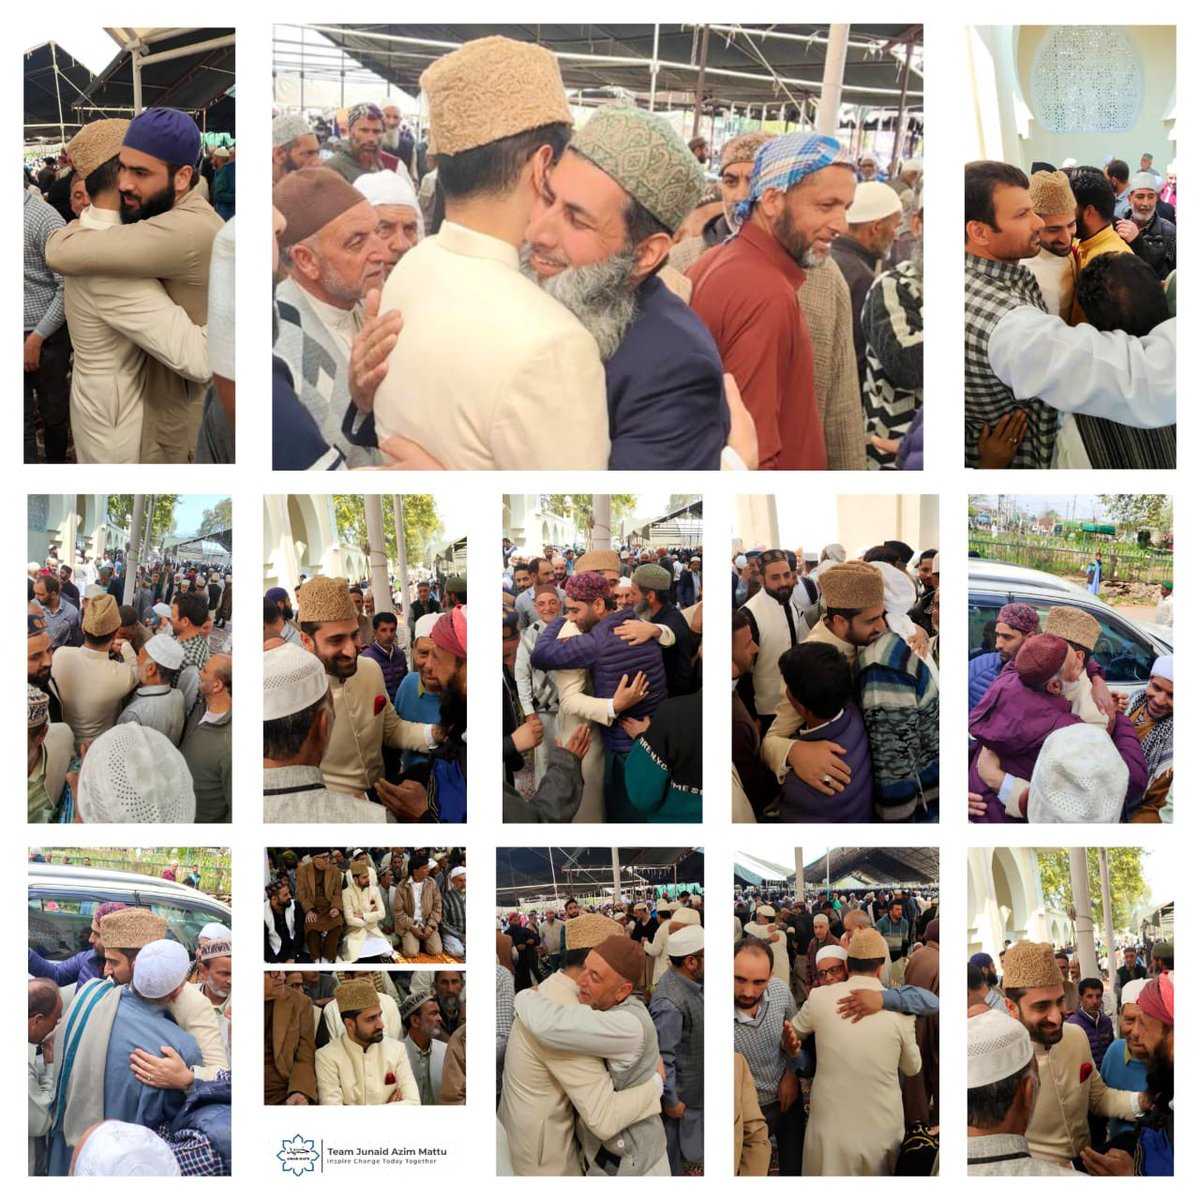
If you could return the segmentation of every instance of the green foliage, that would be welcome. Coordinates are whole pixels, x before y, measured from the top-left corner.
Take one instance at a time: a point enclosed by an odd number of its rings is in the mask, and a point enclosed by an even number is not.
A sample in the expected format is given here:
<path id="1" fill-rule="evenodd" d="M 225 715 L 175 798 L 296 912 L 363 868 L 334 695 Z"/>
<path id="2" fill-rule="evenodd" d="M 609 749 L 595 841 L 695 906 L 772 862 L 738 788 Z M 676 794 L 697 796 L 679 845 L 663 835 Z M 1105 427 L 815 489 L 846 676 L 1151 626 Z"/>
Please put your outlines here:
<path id="1" fill-rule="evenodd" d="M 150 536 L 151 541 L 174 531 L 175 525 L 175 511 L 179 498 L 179 494 L 160 494 L 155 497 L 155 507 Z M 110 495 L 108 497 L 108 518 L 114 524 L 128 532 L 131 526 L 135 497 L 131 494 Z"/>
<path id="2" fill-rule="evenodd" d="M 402 496 L 406 559 L 411 564 L 426 561 L 429 545 L 438 539 L 444 530 L 432 495 L 417 495 Z M 360 495 L 334 495 L 333 502 L 339 536 L 353 543 L 365 553 L 369 550 L 364 497 Z M 381 497 L 386 552 L 390 561 L 395 561 L 397 547 L 393 503 L 390 494 Z"/>
<path id="3" fill-rule="evenodd" d="M 1173 501 L 1171 496 L 1160 494 L 1121 494 L 1117 495 L 1104 495 L 1100 497 L 1115 523 L 1134 529 L 1152 529 L 1169 532 L 1173 527 Z"/>
<path id="4" fill-rule="evenodd" d="M 1111 908 L 1114 930 L 1127 930 L 1135 909 L 1149 897 L 1142 869 L 1143 850 L 1139 847 L 1116 847 L 1107 850 Z M 1070 912 L 1073 908 L 1069 858 L 1067 849 L 1037 851 L 1044 899 L 1048 907 Z M 1090 847 L 1087 851 L 1088 887 L 1091 899 L 1091 917 L 1097 930 L 1103 933 L 1104 925 L 1098 849 Z"/>
<path id="5" fill-rule="evenodd" d="M 197 533 L 199 537 L 232 528 L 232 498 L 223 498 L 212 508 L 204 511 Z"/>
<path id="6" fill-rule="evenodd" d="M 549 512 L 573 520 L 582 532 L 591 529 L 594 498 L 593 494 L 548 494 L 541 497 L 543 507 Z M 611 494 L 610 499 L 611 522 L 615 529 L 619 525 L 623 517 L 629 514 L 636 506 L 638 496 L 631 494 Z"/>
<path id="7" fill-rule="evenodd" d="M 45 848 L 42 853 L 59 865 L 69 858 L 71 866 L 82 867 L 84 857 L 89 858 L 92 867 L 99 870 L 119 871 L 160 878 L 163 870 L 173 861 L 178 861 L 177 881 L 181 882 L 193 865 L 199 868 L 201 880 L 199 890 L 206 895 L 229 897 L 231 890 L 231 850 L 226 847 L 180 847 L 61 847 Z"/>

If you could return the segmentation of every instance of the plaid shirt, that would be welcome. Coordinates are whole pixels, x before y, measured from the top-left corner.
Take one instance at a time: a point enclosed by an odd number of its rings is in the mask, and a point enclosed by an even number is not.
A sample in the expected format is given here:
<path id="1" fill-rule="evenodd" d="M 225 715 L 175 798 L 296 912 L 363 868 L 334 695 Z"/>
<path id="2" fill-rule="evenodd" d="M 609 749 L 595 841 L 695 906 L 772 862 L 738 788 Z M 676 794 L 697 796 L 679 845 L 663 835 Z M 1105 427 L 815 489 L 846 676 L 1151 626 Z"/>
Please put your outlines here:
<path id="1" fill-rule="evenodd" d="M 784 1024 L 796 1014 L 796 1006 L 789 989 L 783 981 L 773 976 L 760 999 L 758 1009 L 753 1018 L 748 1018 L 735 1008 L 734 1049 L 745 1058 L 751 1073 L 760 1105 L 775 1103 L 778 1099 L 779 1080 L 792 1063 L 783 1052 L 781 1046 Z"/>
<path id="2" fill-rule="evenodd" d="M 199 635 L 185 640 L 176 639 L 183 650 L 183 667 L 194 666 L 199 670 L 206 664 L 211 654 L 209 639 L 206 635 Z"/>
<path id="3" fill-rule="evenodd" d="M 65 319 L 63 278 L 50 270 L 45 260 L 45 244 L 52 233 L 64 227 L 62 217 L 52 206 L 26 192 L 24 196 L 24 234 L 23 253 L 24 275 L 24 331 L 36 330 L 43 338 L 48 338 L 61 327 Z"/>
<path id="4" fill-rule="evenodd" d="M 988 357 L 988 343 L 996 323 L 1012 308 L 1027 304 L 1045 313 L 1046 308 L 1039 285 L 1032 273 L 1022 265 L 992 261 L 965 253 L 965 376 L 964 381 L 966 466 L 977 466 L 979 438 L 985 424 L 991 425 L 1004 414 L 1020 406 L 1028 416 L 1028 431 L 1011 464 L 1012 468 L 1050 468 L 1058 426 L 1057 411 L 1035 398 L 1018 404 L 1012 391 L 994 375 Z"/>

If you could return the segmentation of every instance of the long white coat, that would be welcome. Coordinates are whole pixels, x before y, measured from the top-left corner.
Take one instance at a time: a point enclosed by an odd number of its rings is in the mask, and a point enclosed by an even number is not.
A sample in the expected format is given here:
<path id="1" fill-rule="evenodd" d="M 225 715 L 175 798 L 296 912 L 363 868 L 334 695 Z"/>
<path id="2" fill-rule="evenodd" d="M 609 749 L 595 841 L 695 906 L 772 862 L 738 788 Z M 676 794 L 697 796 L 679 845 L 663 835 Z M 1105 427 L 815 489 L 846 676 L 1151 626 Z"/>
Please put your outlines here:
<path id="1" fill-rule="evenodd" d="M 915 1018 L 883 1010 L 856 1023 L 839 1016 L 837 1002 L 854 989 L 882 990 L 882 983 L 874 977 L 853 976 L 848 980 L 814 989 L 792 1022 L 802 1038 L 815 1032 L 818 1066 L 812 1089 L 810 1112 L 804 1143 L 803 1174 L 812 1175 L 892 1176 L 905 1130 L 903 1107 L 897 1070 L 910 1077 L 920 1071 L 921 1057 L 915 1038 Z"/>
<path id="2" fill-rule="evenodd" d="M 394 433 L 413 439 L 450 470 L 606 469 L 610 449 L 604 372 L 596 342 L 573 314 L 519 272 L 517 249 L 512 244 L 447 221 L 437 235 L 412 248 L 391 272 L 382 292 L 381 312 L 398 307 L 405 323 L 391 356 L 387 376 L 376 393 L 374 411 L 380 441 Z"/>
<path id="3" fill-rule="evenodd" d="M 396 1104 L 420 1105 L 418 1087 L 403 1043 L 386 1036 L 380 1042 L 363 1049 L 353 1043 L 344 1035 L 316 1051 L 316 1069 L 319 1105 L 380 1105 L 388 1103 L 392 1094 L 399 1088 L 402 1097 Z M 394 1082 L 385 1082 L 390 1073 Z"/>

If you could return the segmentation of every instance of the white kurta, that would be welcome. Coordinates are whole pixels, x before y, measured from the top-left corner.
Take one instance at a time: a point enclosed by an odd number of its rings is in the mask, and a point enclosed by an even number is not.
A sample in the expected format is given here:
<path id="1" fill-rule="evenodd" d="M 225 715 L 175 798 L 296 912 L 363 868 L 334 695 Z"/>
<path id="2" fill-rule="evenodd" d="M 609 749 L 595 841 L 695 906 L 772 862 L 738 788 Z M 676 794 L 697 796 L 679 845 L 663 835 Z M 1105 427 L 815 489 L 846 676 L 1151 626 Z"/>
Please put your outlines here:
<path id="1" fill-rule="evenodd" d="M 373 884 L 362 890 L 352 883 L 342 892 L 342 909 L 346 929 L 342 949 L 342 960 L 353 963 L 362 955 L 369 938 L 381 938 L 380 925 L 389 915 L 378 887 Z"/>
<path id="2" fill-rule="evenodd" d="M 388 374 L 375 395 L 374 412 L 380 441 L 395 433 L 414 440 L 450 470 L 606 469 L 609 445 L 605 376 L 596 342 L 574 315 L 520 273 L 516 247 L 447 220 L 438 233 L 410 250 L 391 272 L 382 292 L 381 312 L 399 308 L 405 324 L 390 358 Z"/>
<path id="3" fill-rule="evenodd" d="M 316 1070 L 319 1105 L 380 1105 L 392 1102 L 392 1097 L 398 1090 L 401 1098 L 396 1103 L 410 1105 L 420 1105 L 417 1085 L 403 1044 L 386 1036 L 378 1043 L 362 1048 L 344 1035 L 316 1051 Z M 392 1082 L 386 1081 L 390 1074 Z"/>
<path id="4" fill-rule="evenodd" d="M 1024 260 L 1023 264 L 1031 271 L 1037 280 L 1049 313 L 1057 316 L 1065 322 L 1069 320 L 1074 301 L 1075 289 L 1075 269 L 1073 256 L 1069 254 L 1061 258 L 1043 248 L 1035 258 Z"/>
<path id="5" fill-rule="evenodd" d="M 842 1018 L 837 1011 L 838 1001 L 854 989 L 882 990 L 882 984 L 875 977 L 853 976 L 848 980 L 814 989 L 792 1022 L 802 1038 L 815 1032 L 818 1060 L 804 1145 L 803 1174 L 892 1176 L 905 1131 L 904 1112 L 897 1070 L 910 1077 L 920 1070 L 922 1060 L 915 1039 L 915 1018 L 885 1010 L 856 1023 Z"/>

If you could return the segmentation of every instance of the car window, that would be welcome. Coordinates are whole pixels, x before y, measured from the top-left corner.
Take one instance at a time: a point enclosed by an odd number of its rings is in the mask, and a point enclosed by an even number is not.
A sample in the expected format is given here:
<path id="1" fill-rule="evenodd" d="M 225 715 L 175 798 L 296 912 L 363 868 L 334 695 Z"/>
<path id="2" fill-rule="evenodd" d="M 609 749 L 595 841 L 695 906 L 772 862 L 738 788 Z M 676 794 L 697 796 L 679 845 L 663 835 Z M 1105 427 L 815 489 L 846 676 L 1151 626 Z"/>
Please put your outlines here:
<path id="1" fill-rule="evenodd" d="M 205 904 L 199 897 L 197 902 L 150 899 L 125 889 L 99 889 L 88 894 L 76 892 L 62 898 L 56 898 L 49 889 L 38 888 L 28 899 L 29 947 L 48 960 L 61 961 L 88 947 L 93 915 L 99 904 L 115 900 L 148 908 L 167 922 L 167 936 L 183 944 L 194 955 L 200 929 L 210 922 L 230 923 L 229 915 L 217 906 Z"/>
<path id="2" fill-rule="evenodd" d="M 1088 609 L 1102 627 L 1092 656 L 1103 669 L 1106 681 L 1115 685 L 1141 684 L 1148 681 L 1156 652 L 1131 623 L 1127 623 L 1116 611 L 1107 612 L 1102 609 Z M 969 604 L 969 644 L 971 657 L 994 649 L 994 623 L 1000 609 L 1009 597 L 977 594 L 971 596 Z M 1013 593 L 1012 600 L 1028 604 L 1038 612 L 1040 625 L 1044 626 L 1049 609 L 1062 601 L 1039 597 L 1023 596 Z"/>

